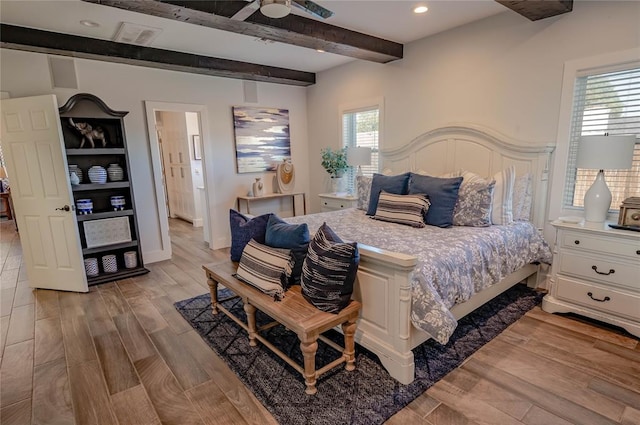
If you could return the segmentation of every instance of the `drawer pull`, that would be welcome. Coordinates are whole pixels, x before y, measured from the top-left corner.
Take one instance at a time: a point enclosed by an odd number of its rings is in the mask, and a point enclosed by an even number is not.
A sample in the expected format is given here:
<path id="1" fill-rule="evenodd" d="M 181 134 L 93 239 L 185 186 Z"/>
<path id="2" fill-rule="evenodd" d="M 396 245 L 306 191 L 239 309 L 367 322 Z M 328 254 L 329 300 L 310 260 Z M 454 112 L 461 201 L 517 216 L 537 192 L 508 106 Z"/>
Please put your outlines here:
<path id="1" fill-rule="evenodd" d="M 580 243 L 580 241 L 579 240 L 575 240 L 574 243 L 574 244 L 579 245 Z"/>
<path id="2" fill-rule="evenodd" d="M 636 253 L 638 255 L 640 255 L 640 250 L 637 250 Z"/>
<path id="3" fill-rule="evenodd" d="M 596 298 L 593 297 L 593 293 L 589 291 L 587 295 L 593 300 L 599 302 L 606 302 L 611 300 L 609 296 L 605 296 L 604 299 L 600 299 Z"/>
<path id="4" fill-rule="evenodd" d="M 343 206 L 341 203 L 340 208 L 344 208 L 344 204 Z"/>
<path id="5" fill-rule="evenodd" d="M 595 265 L 593 265 L 592 268 L 597 274 L 604 275 L 608 275 L 616 273 L 614 269 L 610 269 L 609 272 L 601 272 L 597 270 L 597 266 Z"/>

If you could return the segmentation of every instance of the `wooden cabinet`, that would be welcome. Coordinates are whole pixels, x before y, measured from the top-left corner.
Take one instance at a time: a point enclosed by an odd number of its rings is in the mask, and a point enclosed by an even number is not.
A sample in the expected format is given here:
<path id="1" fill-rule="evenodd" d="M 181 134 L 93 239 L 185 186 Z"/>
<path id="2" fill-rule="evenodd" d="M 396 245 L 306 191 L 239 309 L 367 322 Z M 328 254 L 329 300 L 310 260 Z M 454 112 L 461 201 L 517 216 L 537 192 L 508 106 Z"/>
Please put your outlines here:
<path id="1" fill-rule="evenodd" d="M 556 232 L 556 241 L 552 269 L 550 293 L 544 297 L 542 308 L 548 312 L 571 312 L 619 326 L 640 338 L 640 233 L 626 230 L 614 230 L 605 225 L 575 224 L 559 222 L 553 222 Z"/>
<path id="2" fill-rule="evenodd" d="M 126 137 L 123 119 L 127 112 L 114 111 L 98 98 L 89 94 L 81 93 L 70 98 L 59 110 L 67 163 L 70 170 L 78 169 L 79 184 L 71 184 L 83 258 L 89 262 L 98 265 L 98 274 L 87 272 L 88 285 L 93 285 L 143 274 L 149 272 L 144 266 L 140 245 L 134 197 L 130 173 L 130 163 L 127 152 Z M 89 170 L 94 167 L 102 167 L 107 174 L 107 182 L 92 181 Z M 82 211 L 78 207 L 78 200 L 90 200 L 92 208 Z M 125 201 L 123 206 L 113 206 L 112 197 L 119 197 Z M 115 265 L 110 260 L 110 256 L 115 256 Z"/>
<path id="3" fill-rule="evenodd" d="M 321 203 L 321 212 L 333 211 L 348 208 L 355 208 L 357 205 L 357 197 L 353 196 L 341 196 L 329 193 L 324 193 L 319 195 Z"/>

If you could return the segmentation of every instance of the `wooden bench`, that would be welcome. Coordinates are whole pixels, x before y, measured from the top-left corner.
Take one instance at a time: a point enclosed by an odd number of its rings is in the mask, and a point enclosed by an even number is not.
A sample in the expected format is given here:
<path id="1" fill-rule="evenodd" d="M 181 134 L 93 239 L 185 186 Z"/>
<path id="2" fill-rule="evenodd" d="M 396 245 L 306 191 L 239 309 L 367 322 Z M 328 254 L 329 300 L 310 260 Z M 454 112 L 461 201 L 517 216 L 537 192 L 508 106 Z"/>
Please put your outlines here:
<path id="1" fill-rule="evenodd" d="M 207 264 L 203 265 L 211 293 L 212 308 L 214 315 L 221 311 L 245 329 L 249 335 L 249 345 L 256 346 L 258 340 L 302 374 L 305 380 L 307 394 L 316 394 L 316 379 L 325 372 L 342 363 L 346 363 L 345 370 L 355 370 L 355 347 L 354 338 L 361 305 L 358 301 L 352 300 L 348 306 L 337 314 L 323 312 L 306 301 L 302 295 L 300 286 L 292 286 L 285 294 L 284 300 L 278 301 L 232 276 L 236 271 L 236 264 L 229 262 Z M 259 332 L 271 328 L 279 323 L 297 334 L 304 359 L 304 367 L 302 367 L 263 337 Z M 247 317 L 246 324 L 219 303 L 217 290 L 220 283 L 242 299 Z M 318 338 L 343 354 L 342 356 L 318 370 L 315 369 L 315 358 Z M 340 324 L 344 335 L 344 348 L 320 334 Z M 256 308 L 265 313 L 276 321 L 258 328 L 255 319 Z"/>

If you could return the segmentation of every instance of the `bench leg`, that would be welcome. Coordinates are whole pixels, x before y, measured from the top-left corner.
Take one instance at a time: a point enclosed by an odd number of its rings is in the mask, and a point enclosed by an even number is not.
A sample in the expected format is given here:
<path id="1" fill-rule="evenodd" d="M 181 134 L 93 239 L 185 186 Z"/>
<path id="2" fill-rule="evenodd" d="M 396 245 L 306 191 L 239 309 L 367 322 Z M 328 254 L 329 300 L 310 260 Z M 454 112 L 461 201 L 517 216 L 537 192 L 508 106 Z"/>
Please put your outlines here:
<path id="1" fill-rule="evenodd" d="M 316 381 L 315 358 L 318 345 L 316 338 L 311 339 L 301 339 L 300 347 L 304 357 L 304 375 L 306 387 L 305 393 L 311 395 L 317 393 L 316 385 Z"/>
<path id="2" fill-rule="evenodd" d="M 343 354 L 346 359 L 346 364 L 345 369 L 348 371 L 355 370 L 355 345 L 354 336 L 357 326 L 356 322 L 356 318 L 352 318 L 342 324 L 342 331 L 343 329 L 345 347 L 343 353 Z"/>
<path id="3" fill-rule="evenodd" d="M 246 312 L 249 337 L 249 346 L 257 346 L 256 337 L 257 332 L 255 316 L 256 308 L 252 305 L 248 303 L 246 299 L 243 299 L 244 305 L 244 311 Z"/>
<path id="4" fill-rule="evenodd" d="M 210 289 L 211 301 L 212 307 L 212 311 L 213 315 L 218 314 L 218 310 L 217 305 L 218 301 L 217 292 L 218 282 L 214 280 L 210 277 L 208 275 L 207 282 L 207 283 Z"/>

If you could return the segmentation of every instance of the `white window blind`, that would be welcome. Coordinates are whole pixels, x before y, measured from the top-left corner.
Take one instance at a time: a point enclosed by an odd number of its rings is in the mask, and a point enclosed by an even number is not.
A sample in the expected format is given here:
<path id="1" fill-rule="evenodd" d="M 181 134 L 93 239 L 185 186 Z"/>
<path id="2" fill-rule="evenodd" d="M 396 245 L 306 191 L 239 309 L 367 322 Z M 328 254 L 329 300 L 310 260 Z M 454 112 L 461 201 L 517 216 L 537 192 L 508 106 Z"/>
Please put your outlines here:
<path id="1" fill-rule="evenodd" d="M 369 147 L 372 149 L 371 164 L 361 166 L 362 174 L 370 176 L 379 171 L 379 109 L 377 106 L 373 108 L 344 112 L 342 116 L 342 133 L 343 147 Z M 350 193 L 355 193 L 354 187 L 355 177 L 357 170 L 351 167 L 346 174 L 346 178 L 348 182 L 347 189 Z"/>
<path id="2" fill-rule="evenodd" d="M 590 135 L 640 135 L 640 64 L 636 64 L 632 67 L 627 69 L 581 75 L 576 80 L 574 90 L 574 100 L 564 200 L 564 205 L 568 207 L 582 207 L 585 194 L 595 180 L 598 170 L 577 169 L 576 164 L 580 137 Z M 612 195 L 612 210 L 616 211 L 624 199 L 631 196 L 640 196 L 640 139 L 638 139 L 634 153 L 632 170 L 605 170 L 605 178 Z"/>

